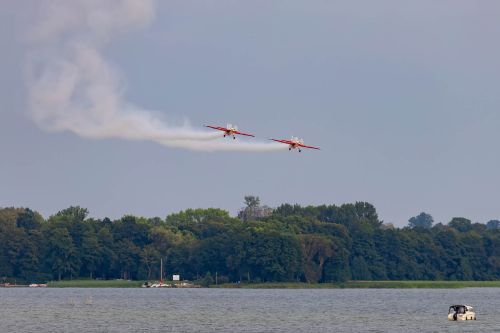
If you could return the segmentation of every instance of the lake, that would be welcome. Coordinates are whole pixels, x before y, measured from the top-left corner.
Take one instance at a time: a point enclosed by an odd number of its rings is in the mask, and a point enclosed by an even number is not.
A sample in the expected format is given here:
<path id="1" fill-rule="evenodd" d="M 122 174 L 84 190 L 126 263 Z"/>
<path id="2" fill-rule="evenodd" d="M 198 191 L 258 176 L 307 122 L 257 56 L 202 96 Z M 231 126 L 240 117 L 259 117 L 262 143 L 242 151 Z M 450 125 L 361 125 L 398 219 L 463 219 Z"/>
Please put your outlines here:
<path id="1" fill-rule="evenodd" d="M 428 289 L 265 289 L 86 289 L 70 288 L 66 289 L 0 288 L 0 332 L 156 332 L 330 332 L 500 332 L 500 288 Z M 446 317 L 449 305 L 463 303 L 475 306 L 478 321 L 462 322 L 449 322 Z"/>

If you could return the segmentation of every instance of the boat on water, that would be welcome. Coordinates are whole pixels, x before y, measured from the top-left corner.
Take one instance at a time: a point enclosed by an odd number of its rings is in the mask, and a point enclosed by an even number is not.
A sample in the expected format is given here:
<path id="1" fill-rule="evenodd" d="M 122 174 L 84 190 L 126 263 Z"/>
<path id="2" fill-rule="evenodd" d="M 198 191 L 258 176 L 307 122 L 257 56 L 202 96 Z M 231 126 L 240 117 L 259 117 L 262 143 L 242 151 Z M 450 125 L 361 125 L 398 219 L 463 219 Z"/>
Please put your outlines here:
<path id="1" fill-rule="evenodd" d="M 172 285 L 170 284 L 163 283 L 161 280 L 159 283 L 155 283 L 150 286 L 150 288 L 172 288 Z"/>
<path id="2" fill-rule="evenodd" d="M 150 283 L 146 281 L 142 286 L 144 288 L 170 288 L 175 287 L 171 284 L 165 283 L 163 281 L 163 261 L 161 257 L 160 262 L 160 281 L 152 284 L 148 284 Z"/>
<path id="3" fill-rule="evenodd" d="M 449 309 L 448 320 L 453 321 L 457 321 L 476 320 L 476 315 L 473 307 L 468 305 L 451 305 Z"/>
<path id="4" fill-rule="evenodd" d="M 149 281 L 145 281 L 142 285 L 141 287 L 144 288 L 199 288 L 202 286 L 197 285 L 187 282 L 179 282 L 180 278 L 178 274 L 173 276 L 173 280 L 178 282 L 166 283 L 164 283 L 163 279 L 164 275 L 163 270 L 163 261 L 164 260 L 160 259 L 160 280 L 157 282 L 151 284 Z"/>

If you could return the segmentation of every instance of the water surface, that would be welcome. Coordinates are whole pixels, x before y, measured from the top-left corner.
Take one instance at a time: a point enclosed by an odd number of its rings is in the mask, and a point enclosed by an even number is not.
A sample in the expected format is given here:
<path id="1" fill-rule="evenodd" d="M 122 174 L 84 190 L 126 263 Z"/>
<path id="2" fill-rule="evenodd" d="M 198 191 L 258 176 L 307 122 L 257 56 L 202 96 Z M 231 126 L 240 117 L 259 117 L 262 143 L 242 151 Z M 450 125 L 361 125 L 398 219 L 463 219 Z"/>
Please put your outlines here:
<path id="1" fill-rule="evenodd" d="M 500 306 L 500 288 L 432 289 L 313 289 L 291 290 L 207 289 L 80 289 L 76 288 L 58 289 L 0 288 L 0 332 L 166 332 L 366 332 L 500 332 L 499 310 Z M 475 306 L 478 320 L 470 322 L 449 322 L 446 317 L 449 305 L 463 303 Z"/>

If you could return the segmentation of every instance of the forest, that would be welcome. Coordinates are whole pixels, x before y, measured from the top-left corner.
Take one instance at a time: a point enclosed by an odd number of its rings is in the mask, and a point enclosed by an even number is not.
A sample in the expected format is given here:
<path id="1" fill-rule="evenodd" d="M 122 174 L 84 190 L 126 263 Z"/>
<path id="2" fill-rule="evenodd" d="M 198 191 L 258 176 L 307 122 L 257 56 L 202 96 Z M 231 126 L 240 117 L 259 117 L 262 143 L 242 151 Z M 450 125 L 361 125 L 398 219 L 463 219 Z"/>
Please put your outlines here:
<path id="1" fill-rule="evenodd" d="M 166 278 L 179 273 L 182 279 L 212 281 L 216 274 L 219 283 L 298 282 L 316 283 L 355 280 L 500 280 L 500 221 L 494 220 L 484 223 L 474 223 L 463 217 L 452 218 L 447 224 L 435 223 L 431 215 L 423 213 L 409 219 L 407 226 L 398 228 L 380 221 L 374 206 L 365 202 L 339 205 L 306 206 L 284 204 L 274 209 L 260 205 L 259 197 L 247 196 L 245 206 L 235 218 L 222 209 L 190 209 L 166 216 L 149 218 L 127 215 L 117 220 L 88 218 L 88 210 L 77 206 L 64 209 L 46 219 L 37 212 L 27 208 L 0 208 L 0 281 L 12 279 L 29 282 L 41 282 L 82 278 L 103 279 L 157 280 L 160 274 L 160 259 L 163 259 Z"/>

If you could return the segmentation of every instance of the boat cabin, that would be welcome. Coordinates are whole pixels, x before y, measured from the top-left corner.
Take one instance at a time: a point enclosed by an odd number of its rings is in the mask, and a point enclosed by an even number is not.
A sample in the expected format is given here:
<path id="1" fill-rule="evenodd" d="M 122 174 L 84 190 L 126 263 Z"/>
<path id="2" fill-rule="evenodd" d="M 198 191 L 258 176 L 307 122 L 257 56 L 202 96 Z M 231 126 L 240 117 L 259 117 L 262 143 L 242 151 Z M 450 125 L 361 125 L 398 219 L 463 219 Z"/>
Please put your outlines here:
<path id="1" fill-rule="evenodd" d="M 451 305 L 449 309 L 448 319 L 453 321 L 462 320 L 476 320 L 476 315 L 474 311 L 473 307 L 466 305 Z"/>

